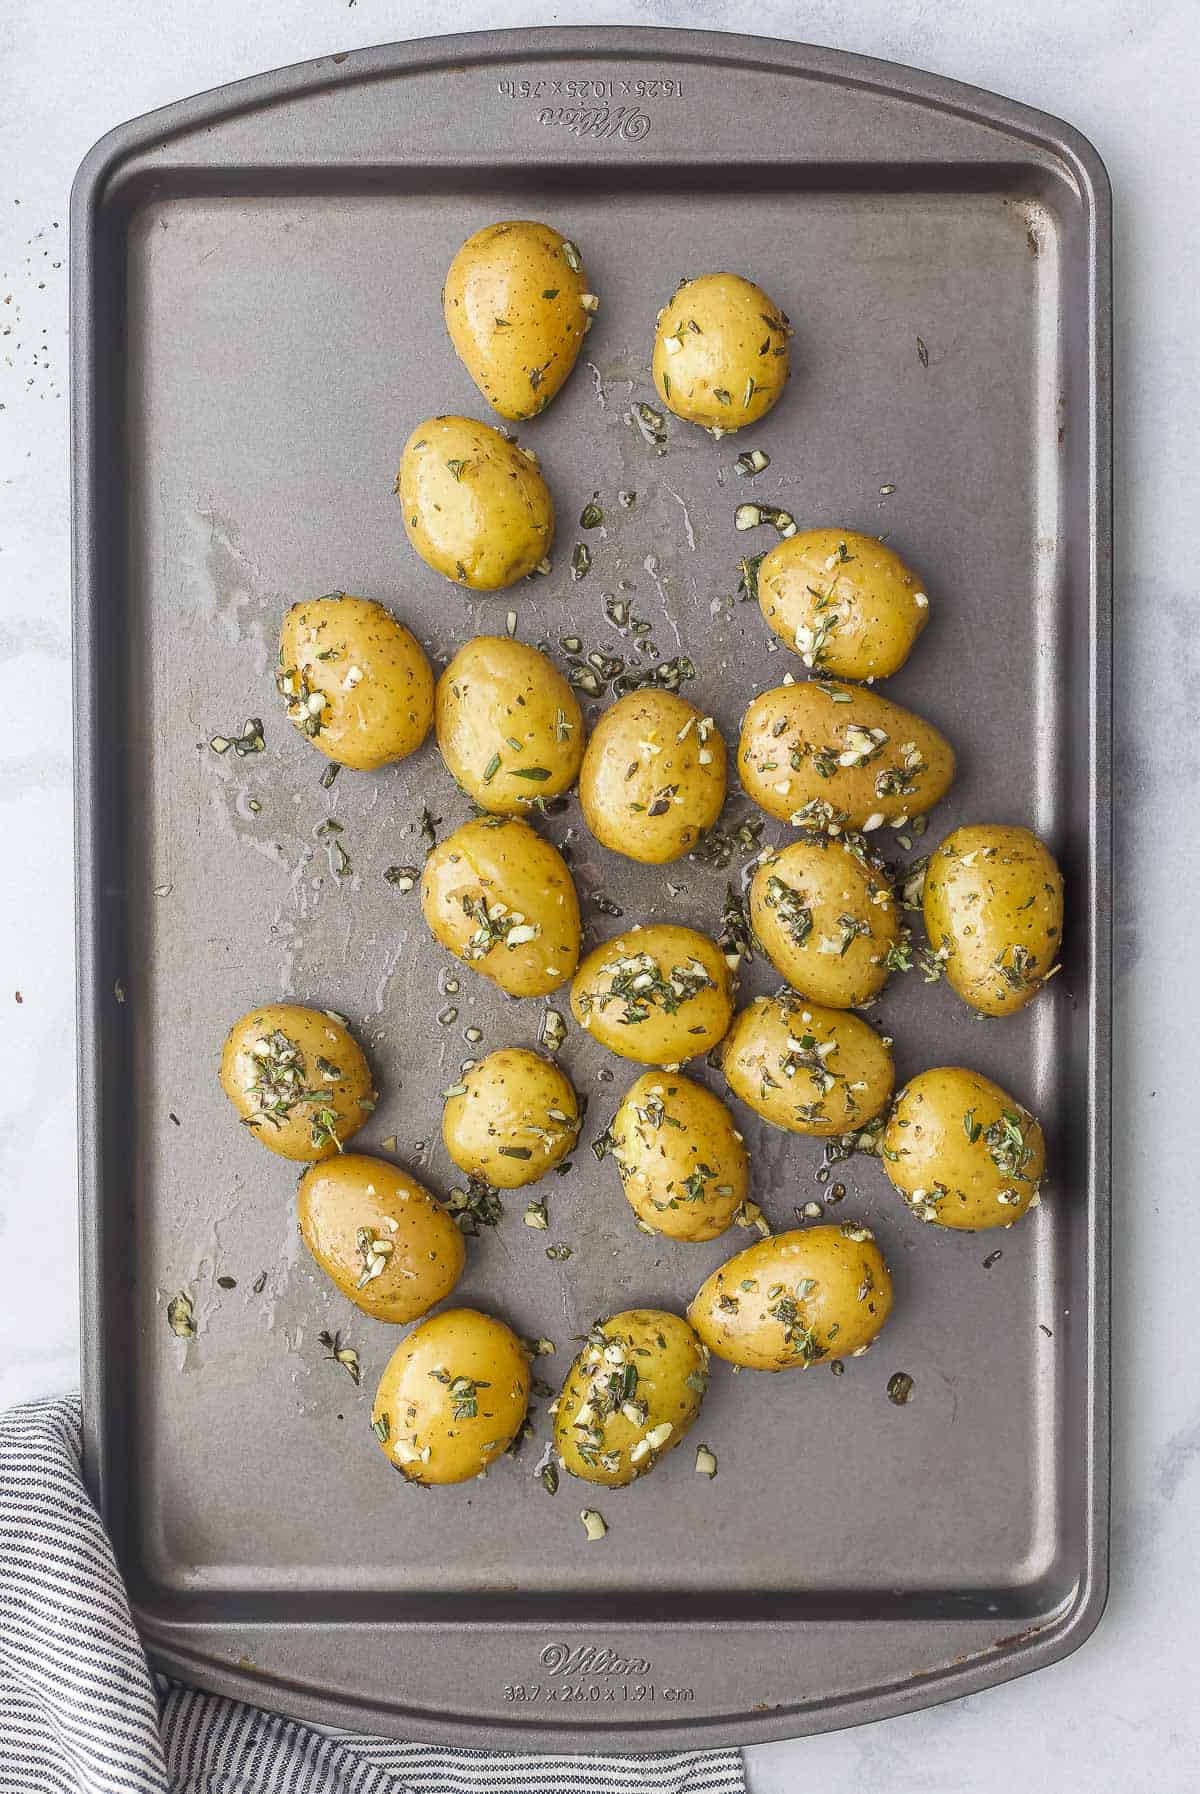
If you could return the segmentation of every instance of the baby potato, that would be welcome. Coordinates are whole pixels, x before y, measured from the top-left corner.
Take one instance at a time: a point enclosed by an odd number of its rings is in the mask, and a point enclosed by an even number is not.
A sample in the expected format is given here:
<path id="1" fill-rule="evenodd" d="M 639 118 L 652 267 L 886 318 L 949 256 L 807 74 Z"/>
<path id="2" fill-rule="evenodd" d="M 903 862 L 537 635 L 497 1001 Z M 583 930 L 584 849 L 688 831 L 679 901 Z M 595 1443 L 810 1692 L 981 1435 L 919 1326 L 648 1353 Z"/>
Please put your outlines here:
<path id="1" fill-rule="evenodd" d="M 1044 1166 L 1044 1138 L 1038 1122 L 1002 1088 L 981 1074 L 957 1066 L 927 1070 L 910 1080 L 897 1097 L 882 1138 L 881 1157 L 887 1175 L 913 1213 L 921 1219 L 952 1229 L 977 1230 L 1010 1225 L 1039 1201 L 1038 1189 Z"/>
<path id="2" fill-rule="evenodd" d="M 850 1223 L 815 1226 L 767 1237 L 735 1255 L 709 1277 L 689 1306 L 687 1317 L 710 1352 L 740 1367 L 770 1371 L 809 1366 L 827 1358 L 841 1359 L 863 1354 L 882 1328 L 892 1308 L 892 1282 L 888 1268 L 869 1228 Z"/>
<path id="3" fill-rule="evenodd" d="M 524 1424 L 528 1403 L 530 1375 L 526 1354 L 515 1334 L 499 1319 L 469 1308 L 448 1309 L 423 1321 L 397 1348 L 380 1378 L 373 1409 L 372 1429 L 385 1456 L 408 1480 L 428 1486 L 460 1483 L 476 1476 L 505 1451 Z"/>
<path id="4" fill-rule="evenodd" d="M 937 730 L 922 718 L 861 687 L 814 681 L 782 686 L 758 694 L 744 715 L 738 753 L 738 768 L 746 793 L 770 815 L 798 827 L 838 833 L 844 829 L 869 831 L 888 823 L 895 827 L 929 809 L 946 793 L 955 773 L 955 753 Z"/>
<path id="5" fill-rule="evenodd" d="M 713 721 L 684 698 L 667 690 L 653 689 L 628 693 L 600 715 L 583 758 L 579 794 L 585 822 L 603 846 L 641 863 L 660 864 L 680 858 L 717 819 L 725 800 L 725 744 Z"/>
<path id="6" fill-rule="evenodd" d="M 243 1122 L 269 1150 L 293 1161 L 318 1161 L 332 1157 L 359 1130 L 374 1107 L 376 1095 L 365 1057 L 343 1018 L 327 1011 L 285 1003 L 267 1004 L 251 1010 L 233 1025 L 224 1044 L 219 1073 L 221 1085 Z"/>
<path id="7" fill-rule="evenodd" d="M 608 1130 L 609 1151 L 621 1176 L 625 1194 L 636 1215 L 652 1231 L 685 1241 L 709 1240 L 725 1230 L 748 1193 L 749 1181 L 748 1154 L 728 1107 L 703 1086 L 680 1074 L 651 1071 L 640 1076 L 627 1092 Z"/>
<path id="8" fill-rule="evenodd" d="M 330 760 L 357 770 L 373 770 L 408 757 L 425 739 L 433 716 L 433 680 L 429 662 L 417 639 L 379 603 L 337 593 L 292 605 L 285 616 L 281 631 L 276 685 L 287 704 L 288 719 Z"/>
<path id="9" fill-rule="evenodd" d="M 776 969 L 804 996 L 834 1008 L 849 1008 L 866 1002 L 883 988 L 889 973 L 889 953 L 899 940 L 899 920 L 891 883 L 856 846 L 839 839 L 819 836 L 793 842 L 760 863 L 749 890 L 749 911 L 753 930 Z"/>
<path id="10" fill-rule="evenodd" d="M 465 823 L 433 848 L 425 863 L 421 884 L 422 913 L 433 935 L 442 945 L 513 997 L 546 996 L 575 971 L 581 947 L 578 900 L 570 872 L 557 849 L 521 820 L 486 816 Z"/>
<path id="11" fill-rule="evenodd" d="M 490 426 L 466 417 L 446 416 L 427 419 L 414 430 L 405 447 L 396 484 L 408 539 L 418 554 L 431 568 L 473 591 L 506 588 L 537 569 L 547 559 L 554 539 L 554 508 L 535 456 Z"/>
<path id="12" fill-rule="evenodd" d="M 714 273 L 683 281 L 658 316 L 652 366 L 655 385 L 663 401 L 674 414 L 720 435 L 759 421 L 779 400 L 790 373 L 790 339 L 793 333 L 787 317 L 759 286 L 735 273 Z"/>
<path id="13" fill-rule="evenodd" d="M 893 551 L 874 538 L 851 531 L 825 528 L 805 531 L 780 541 L 763 559 L 758 569 L 757 588 L 761 612 L 774 633 L 800 656 L 804 665 L 824 675 L 856 680 L 888 676 L 902 668 L 928 619 L 928 600 L 920 580 Z"/>
<path id="14" fill-rule="evenodd" d="M 438 681 L 436 693 L 436 734 L 439 749 L 449 772 L 480 807 L 494 814 L 520 815 L 541 799 L 554 797 L 568 790 L 578 775 L 584 747 L 584 727 L 580 706 L 568 682 L 550 660 L 536 648 L 506 637 L 479 636 L 462 646 Z"/>
<path id="15" fill-rule="evenodd" d="M 581 964 L 572 985 L 571 1004 L 576 1020 L 607 1048 L 621 1057 L 652 1065 L 676 1065 L 709 1051 L 725 1034 L 732 1013 L 731 976 L 723 954 L 712 940 L 684 926 L 654 924 L 633 928 L 595 949 Z"/>
<path id="16" fill-rule="evenodd" d="M 722 1049 L 723 1072 L 732 1092 L 765 1120 L 790 1132 L 821 1136 L 847 1133 L 865 1126 L 885 1106 L 894 1085 L 893 1055 L 882 1037 L 862 1019 L 843 1010 L 821 1007 L 788 991 L 755 999 L 735 1017 Z"/>
<path id="17" fill-rule="evenodd" d="M 555 1447 L 564 1470 L 586 1481 L 619 1488 L 646 1474 L 681 1441 L 697 1418 L 707 1383 L 708 1354 L 687 1322 L 673 1313 L 652 1308 L 620 1312 L 590 1328 L 586 1343 L 568 1373 L 555 1408 Z"/>
<path id="18" fill-rule="evenodd" d="M 365 1154 L 345 1154 L 332 1161 L 312 1166 L 301 1177 L 297 1196 L 300 1233 L 310 1252 L 341 1293 L 364 1312 L 383 1322 L 407 1324 L 452 1292 L 462 1274 L 465 1252 L 462 1232 L 424 1186 L 395 1166 Z"/>
<path id="19" fill-rule="evenodd" d="M 515 1188 L 535 1182 L 561 1162 L 575 1145 L 581 1120 L 577 1096 L 567 1076 L 555 1065 L 527 1049 L 509 1048 L 493 1051 L 471 1068 L 447 1097 L 442 1120 L 443 1139 L 451 1159 L 461 1169 L 498 1188 Z"/>
<path id="20" fill-rule="evenodd" d="M 1058 865 L 1042 841 L 1026 828 L 995 825 L 971 825 L 954 830 L 929 858 L 924 884 L 924 921 L 931 946 L 944 962 L 945 976 L 956 993 L 978 1011 L 995 1017 L 1024 1008 L 1052 974 L 1061 941 L 1063 918 L 1063 879 Z"/>
<path id="21" fill-rule="evenodd" d="M 503 221 L 476 231 L 459 249 L 450 266 L 442 296 L 445 321 L 454 348 L 481 393 L 503 417 L 516 421 L 534 416 L 548 405 L 571 373 L 600 301 L 589 290 L 579 249 L 550 226 L 534 221 Z"/>

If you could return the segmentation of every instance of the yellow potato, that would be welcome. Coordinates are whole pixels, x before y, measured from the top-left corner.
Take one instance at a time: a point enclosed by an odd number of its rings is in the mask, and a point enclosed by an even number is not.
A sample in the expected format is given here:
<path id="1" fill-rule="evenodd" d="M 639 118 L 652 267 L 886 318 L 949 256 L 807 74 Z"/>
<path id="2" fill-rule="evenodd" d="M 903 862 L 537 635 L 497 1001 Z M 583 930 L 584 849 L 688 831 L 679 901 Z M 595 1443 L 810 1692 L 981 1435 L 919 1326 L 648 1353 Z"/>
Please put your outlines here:
<path id="1" fill-rule="evenodd" d="M 291 606 L 281 628 L 277 688 L 286 701 L 289 720 L 329 759 L 357 770 L 372 770 L 405 758 L 423 743 L 433 716 L 433 676 L 426 656 L 417 639 L 379 603 L 345 595 L 330 595 Z"/>
<path id="2" fill-rule="evenodd" d="M 301 1176 L 298 1192 L 298 1214 L 301 1235 L 310 1252 L 341 1293 L 364 1312 L 383 1322 L 406 1323 L 419 1317 L 453 1290 L 463 1270 L 465 1250 L 461 1231 L 424 1186 L 390 1163 L 361 1154 L 346 1154 L 333 1161 L 312 1166 Z"/>
<path id="3" fill-rule="evenodd" d="M 234 1024 L 224 1044 L 220 1067 L 220 1083 L 244 1124 L 270 1150 L 289 1160 L 316 1161 L 332 1157 L 361 1128 L 375 1104 L 375 1093 L 366 1060 L 344 1019 L 329 1012 L 292 1004 L 268 1004 L 253 1009 Z"/>
<path id="4" fill-rule="evenodd" d="M 555 1407 L 555 1445 L 561 1465 L 576 1478 L 613 1487 L 625 1486 L 646 1473 L 681 1442 L 697 1417 L 706 1387 L 708 1355 L 688 1323 L 674 1313 L 652 1309 L 637 1309 L 619 1313 L 591 1328 L 586 1343 L 570 1369 Z"/>
<path id="5" fill-rule="evenodd" d="M 892 1091 L 894 1076 L 892 1056 L 886 1041 L 862 1019 L 843 1010 L 825 1008 L 789 992 L 756 998 L 735 1017 L 722 1049 L 723 1072 L 733 1093 L 768 1122 L 792 1132 L 822 1136 L 847 1133 L 862 1127 L 882 1110 Z"/>
<path id="6" fill-rule="evenodd" d="M 870 831 L 885 824 L 896 826 L 930 808 L 945 794 L 955 774 L 953 749 L 930 723 L 867 689 L 821 681 L 781 686 L 758 694 L 744 715 L 738 753 L 738 770 L 746 793 L 773 817 L 809 829 Z"/>
<path id="7" fill-rule="evenodd" d="M 725 744 L 710 715 L 706 716 L 681 696 L 661 689 L 630 692 L 602 713 L 585 752 L 580 777 L 580 801 L 586 823 L 600 844 L 642 863 L 664 863 L 681 857 L 719 816 L 725 797 Z"/>
<path id="8" fill-rule="evenodd" d="M 438 681 L 436 696 L 436 731 L 439 750 L 450 773 L 474 801 L 493 814 L 516 815 L 569 789 L 578 775 L 584 748 L 584 726 L 579 704 L 566 679 L 546 656 L 534 647 L 506 637 L 479 636 L 462 646 Z"/>
<path id="9" fill-rule="evenodd" d="M 548 558 L 554 537 L 554 508 L 535 456 L 487 424 L 465 417 L 447 416 L 427 419 L 414 430 L 405 447 L 396 484 L 408 538 L 421 559 L 454 582 L 476 591 L 506 588 L 535 570 Z"/>
<path id="10" fill-rule="evenodd" d="M 503 417 L 516 421 L 534 416 L 548 405 L 570 374 L 600 301 L 589 290 L 579 249 L 549 225 L 530 221 L 503 221 L 478 230 L 461 246 L 450 266 L 443 291 L 444 318 L 453 346 L 479 390 Z"/>
<path id="11" fill-rule="evenodd" d="M 1023 1008 L 1035 996 L 1054 968 L 1061 942 L 1063 919 L 1063 879 L 1057 863 L 1040 839 L 1026 828 L 975 824 L 954 830 L 930 857 L 924 881 L 924 920 L 931 947 L 944 961 L 945 977 L 957 993 L 974 1008 L 993 1017 Z"/>
<path id="12" fill-rule="evenodd" d="M 618 1168 L 627 1200 L 640 1220 L 654 1231 L 683 1241 L 709 1240 L 726 1230 L 747 1194 L 749 1183 L 748 1154 L 728 1107 L 704 1087 L 679 1073 L 650 1072 L 641 1075 L 627 1092 L 608 1130 L 608 1149 Z"/>
<path id="13" fill-rule="evenodd" d="M 980 1074 L 960 1067 L 941 1067 L 918 1074 L 900 1092 L 889 1117 L 881 1145 L 881 1159 L 888 1176 L 913 1213 L 924 1220 L 952 1229 L 975 1230 L 1010 1225 L 1038 1202 L 1038 1189 L 1044 1166 L 1044 1138 L 1038 1122 L 1002 1088 Z"/>
<path id="14" fill-rule="evenodd" d="M 422 876 L 421 903 L 425 922 L 440 943 L 511 996 L 545 996 L 575 972 L 580 950 L 580 920 L 577 896 L 569 870 L 558 851 L 521 820 L 487 816 L 467 822 L 438 844 L 428 855 Z"/>
<path id="15" fill-rule="evenodd" d="M 762 418 L 779 400 L 790 373 L 789 342 L 793 332 L 785 313 L 755 284 L 733 273 L 715 273 L 682 282 L 659 315 L 653 353 L 653 376 L 659 396 L 675 415 L 719 434 L 735 431 Z"/>
<path id="16" fill-rule="evenodd" d="M 451 1159 L 461 1169 L 498 1188 L 517 1188 L 537 1181 L 565 1158 L 575 1145 L 581 1120 L 577 1096 L 567 1076 L 555 1065 L 526 1049 L 509 1048 L 492 1052 L 470 1069 L 447 1097 L 442 1120 L 443 1139 Z"/>
<path id="17" fill-rule="evenodd" d="M 707 1279 L 688 1308 L 689 1321 L 711 1352 L 738 1366 L 767 1371 L 809 1367 L 820 1360 L 858 1356 L 867 1349 L 887 1320 L 892 1304 L 892 1282 L 888 1268 L 869 1228 L 851 1223 L 810 1227 L 765 1238 L 734 1256 Z"/>
<path id="18" fill-rule="evenodd" d="M 816 836 L 792 843 L 760 863 L 751 885 L 748 904 L 752 928 L 774 966 L 800 994 L 831 1007 L 848 1008 L 867 1002 L 881 990 L 889 975 L 889 953 L 899 940 L 897 906 L 890 881 L 853 842 Z"/>
<path id="19" fill-rule="evenodd" d="M 630 929 L 594 950 L 579 968 L 572 987 L 571 1004 L 576 1020 L 607 1048 L 621 1057 L 652 1065 L 676 1065 L 709 1051 L 725 1034 L 732 1012 L 731 979 L 725 958 L 714 942 L 688 927 L 654 924 Z"/>
<path id="20" fill-rule="evenodd" d="M 928 619 L 928 599 L 921 581 L 894 552 L 873 537 L 839 529 L 812 529 L 781 540 L 762 560 L 757 575 L 758 599 L 764 617 L 775 634 L 818 674 L 857 680 L 884 677 L 902 668 Z"/>
<path id="21" fill-rule="evenodd" d="M 530 1379 L 528 1359 L 516 1335 L 502 1322 L 475 1309 L 447 1309 L 425 1320 L 398 1346 L 381 1377 L 373 1407 L 372 1429 L 387 1460 L 410 1480 L 427 1486 L 460 1483 L 476 1476 L 504 1452 L 523 1426 L 527 1410 Z"/>

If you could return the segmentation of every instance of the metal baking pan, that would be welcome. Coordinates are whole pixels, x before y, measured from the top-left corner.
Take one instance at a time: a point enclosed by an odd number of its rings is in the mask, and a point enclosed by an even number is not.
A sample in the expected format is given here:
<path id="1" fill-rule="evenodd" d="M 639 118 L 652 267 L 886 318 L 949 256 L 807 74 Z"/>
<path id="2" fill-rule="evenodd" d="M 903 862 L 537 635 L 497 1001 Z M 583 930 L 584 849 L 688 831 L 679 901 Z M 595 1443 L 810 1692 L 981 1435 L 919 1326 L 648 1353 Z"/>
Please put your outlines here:
<path id="1" fill-rule="evenodd" d="M 1107 1584 L 1110 951 L 1110 198 L 1097 153 L 1069 126 L 966 86 L 820 48 L 691 32 L 591 28 L 453 37 L 353 53 L 245 81 L 119 128 L 89 154 L 74 189 L 72 266 L 86 1459 L 154 1662 L 199 1684 L 322 1721 L 437 1741 L 633 1749 L 762 1741 L 884 1716 L 984 1687 L 1067 1654 L 1098 1623 Z M 523 639 L 635 654 L 604 616 L 603 594 L 626 598 L 662 658 L 692 657 L 695 693 L 732 739 L 746 698 L 787 671 L 753 606 L 725 603 L 750 539 L 733 531 L 735 453 L 750 445 L 773 457 L 754 490 L 801 517 L 882 533 L 923 570 L 933 623 L 889 693 L 932 718 L 960 750 L 960 774 L 927 839 L 966 819 L 1022 820 L 1046 835 L 1065 864 L 1071 904 L 1062 978 L 1021 1016 L 984 1023 L 942 986 L 898 977 L 879 1007 L 904 1075 L 930 1063 L 969 1062 L 1016 1091 L 1046 1119 L 1053 1181 L 1041 1209 L 1009 1235 L 946 1237 L 911 1220 L 868 1158 L 841 1166 L 842 1206 L 877 1229 L 897 1277 L 897 1312 L 875 1350 L 840 1378 L 715 1374 L 698 1433 L 719 1455 L 716 1482 L 695 1475 L 687 1446 L 643 1484 L 602 1499 L 610 1535 L 588 1545 L 569 1481 L 552 1500 L 536 1475 L 548 1427 L 480 1483 L 431 1495 L 401 1485 L 367 1433 L 370 1391 L 397 1337 L 332 1294 L 296 1240 L 292 1173 L 232 1122 L 214 1076 L 225 1029 L 253 1001 L 287 995 L 347 1012 L 370 1047 L 383 1099 L 366 1135 L 445 1192 L 439 1093 L 474 1050 L 536 1040 L 542 1005 L 508 1003 L 468 972 L 448 997 L 450 967 L 384 869 L 419 859 L 422 805 L 449 829 L 466 811 L 432 749 L 386 773 L 319 782 L 323 764 L 282 718 L 271 685 L 281 609 L 294 597 L 340 588 L 388 600 L 441 658 L 470 633 L 513 626 Z M 452 252 L 472 229 L 499 216 L 544 216 L 581 241 L 603 304 L 582 365 L 546 415 L 520 432 L 547 467 L 562 526 L 553 576 L 488 599 L 451 589 L 408 551 L 391 487 L 405 433 L 425 414 L 482 407 L 441 326 L 438 288 Z M 590 1320 L 634 1301 L 678 1306 L 745 1234 L 690 1248 L 637 1234 L 612 1171 L 583 1149 L 552 1190 L 549 1236 L 522 1227 L 523 1199 L 473 1242 L 461 1295 L 556 1343 L 555 1382 Z M 722 267 L 750 271 L 795 320 L 795 375 L 785 402 L 746 440 L 718 442 L 673 421 L 661 457 L 629 421 L 648 384 L 653 315 L 681 274 Z M 617 929 L 596 892 L 626 912 L 716 927 L 729 872 L 687 862 L 660 876 L 596 848 L 573 806 L 545 826 L 570 847 L 592 939 Z M 775 1136 L 748 1117 L 758 1198 L 775 1225 L 828 1194 L 818 1143 Z M 573 1029 L 562 1054 L 602 1128 L 620 1092 L 620 1069 Z M 588 578 L 570 578 L 575 519 L 595 491 L 605 511 Z M 260 715 L 266 751 L 216 756 L 207 742 Z M 319 1331 L 339 1328 L 363 1360 L 360 1390 L 320 1347 Z M 194 1297 L 199 1337 L 176 1340 L 164 1304 L 181 1287 Z M 327 813 L 343 824 L 341 876 L 316 830 Z M 884 1395 L 896 1369 L 916 1379 L 907 1407 Z"/>

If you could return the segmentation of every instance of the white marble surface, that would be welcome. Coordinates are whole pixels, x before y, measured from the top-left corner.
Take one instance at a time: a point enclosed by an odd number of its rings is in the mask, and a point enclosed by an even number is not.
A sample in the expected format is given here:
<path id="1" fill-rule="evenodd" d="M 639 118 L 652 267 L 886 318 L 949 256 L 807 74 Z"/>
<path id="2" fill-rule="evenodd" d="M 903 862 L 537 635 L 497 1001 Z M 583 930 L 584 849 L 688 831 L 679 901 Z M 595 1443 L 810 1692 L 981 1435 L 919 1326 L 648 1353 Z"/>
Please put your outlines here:
<path id="1" fill-rule="evenodd" d="M 603 10 L 610 21 L 705 26 L 796 37 L 908 62 L 998 90 L 1074 120 L 1101 149 L 1116 188 L 1118 245 L 1117 651 L 1120 835 L 1116 1153 L 1114 1579 L 1108 1614 L 1095 1638 L 1068 1662 L 983 1695 L 879 1726 L 752 1751 L 750 1780 L 759 1794 L 820 1785 L 827 1794 L 1005 1794 L 1014 1785 L 1060 1793 L 1185 1794 L 1200 1786 L 1196 1612 L 1200 1494 L 1200 1366 L 1190 1308 L 1200 1235 L 1195 1173 L 1176 1119 L 1195 1105 L 1193 1022 L 1200 996 L 1195 934 L 1185 910 L 1196 874 L 1196 592 L 1191 570 L 1173 558 L 1195 511 L 1198 241 L 1194 59 L 1200 12 L 1186 1 L 1072 0 L 1037 9 L 1020 0 L 813 0 L 803 9 L 774 0 L 615 0 Z M 89 143 L 118 120 L 244 74 L 321 53 L 445 29 L 447 12 L 429 0 L 300 0 L 267 9 L 235 0 L 42 0 L 0 8 L 0 599 L 0 820 L 4 873 L 0 880 L 0 1403 L 75 1385 L 77 1342 L 74 1163 L 65 235 L 68 182 Z M 455 28 L 593 21 L 595 0 L 459 0 Z"/>

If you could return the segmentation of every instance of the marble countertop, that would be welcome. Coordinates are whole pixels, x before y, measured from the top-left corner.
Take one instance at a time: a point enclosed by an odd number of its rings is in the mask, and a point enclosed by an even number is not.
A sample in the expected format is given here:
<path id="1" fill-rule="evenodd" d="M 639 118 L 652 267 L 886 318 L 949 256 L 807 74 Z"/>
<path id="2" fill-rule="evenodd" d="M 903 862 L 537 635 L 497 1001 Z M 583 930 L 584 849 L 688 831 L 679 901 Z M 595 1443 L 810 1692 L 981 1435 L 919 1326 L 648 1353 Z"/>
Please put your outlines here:
<path id="1" fill-rule="evenodd" d="M 1193 1101 L 1189 1017 L 1200 996 L 1200 961 L 1183 904 L 1200 856 L 1192 828 L 1199 761 L 1193 715 L 1199 654 L 1193 581 L 1155 554 L 1176 540 L 1195 507 L 1198 227 L 1195 169 L 1200 135 L 1193 102 L 1196 8 L 1179 0 L 1143 10 L 1123 0 L 1065 0 L 1056 9 L 978 0 L 814 0 L 803 10 L 768 0 L 613 0 L 606 20 L 787 35 L 908 63 L 984 86 L 1072 119 L 1106 158 L 1117 198 L 1117 785 L 1119 853 L 1115 1152 L 1114 1575 L 1108 1612 L 1096 1636 L 1069 1661 L 978 1696 L 863 1729 L 748 1752 L 755 1794 L 788 1794 L 804 1780 L 830 1794 L 1005 1794 L 1014 1785 L 1068 1793 L 1181 1794 L 1200 1785 L 1200 1729 L 1194 1724 L 1200 1503 L 1200 1354 L 1172 1297 L 1200 1244 L 1194 1173 L 1175 1117 Z M 7 871 L 0 883 L 0 1091 L 0 1404 L 77 1385 L 69 636 L 66 202 L 70 180 L 86 148 L 113 123 L 195 91 L 301 58 L 444 29 L 447 14 L 428 0 L 296 0 L 286 9 L 249 8 L 240 1 L 40 0 L 0 19 L 0 485 L 0 804 Z M 455 28 L 593 22 L 593 0 L 460 0 Z"/>

